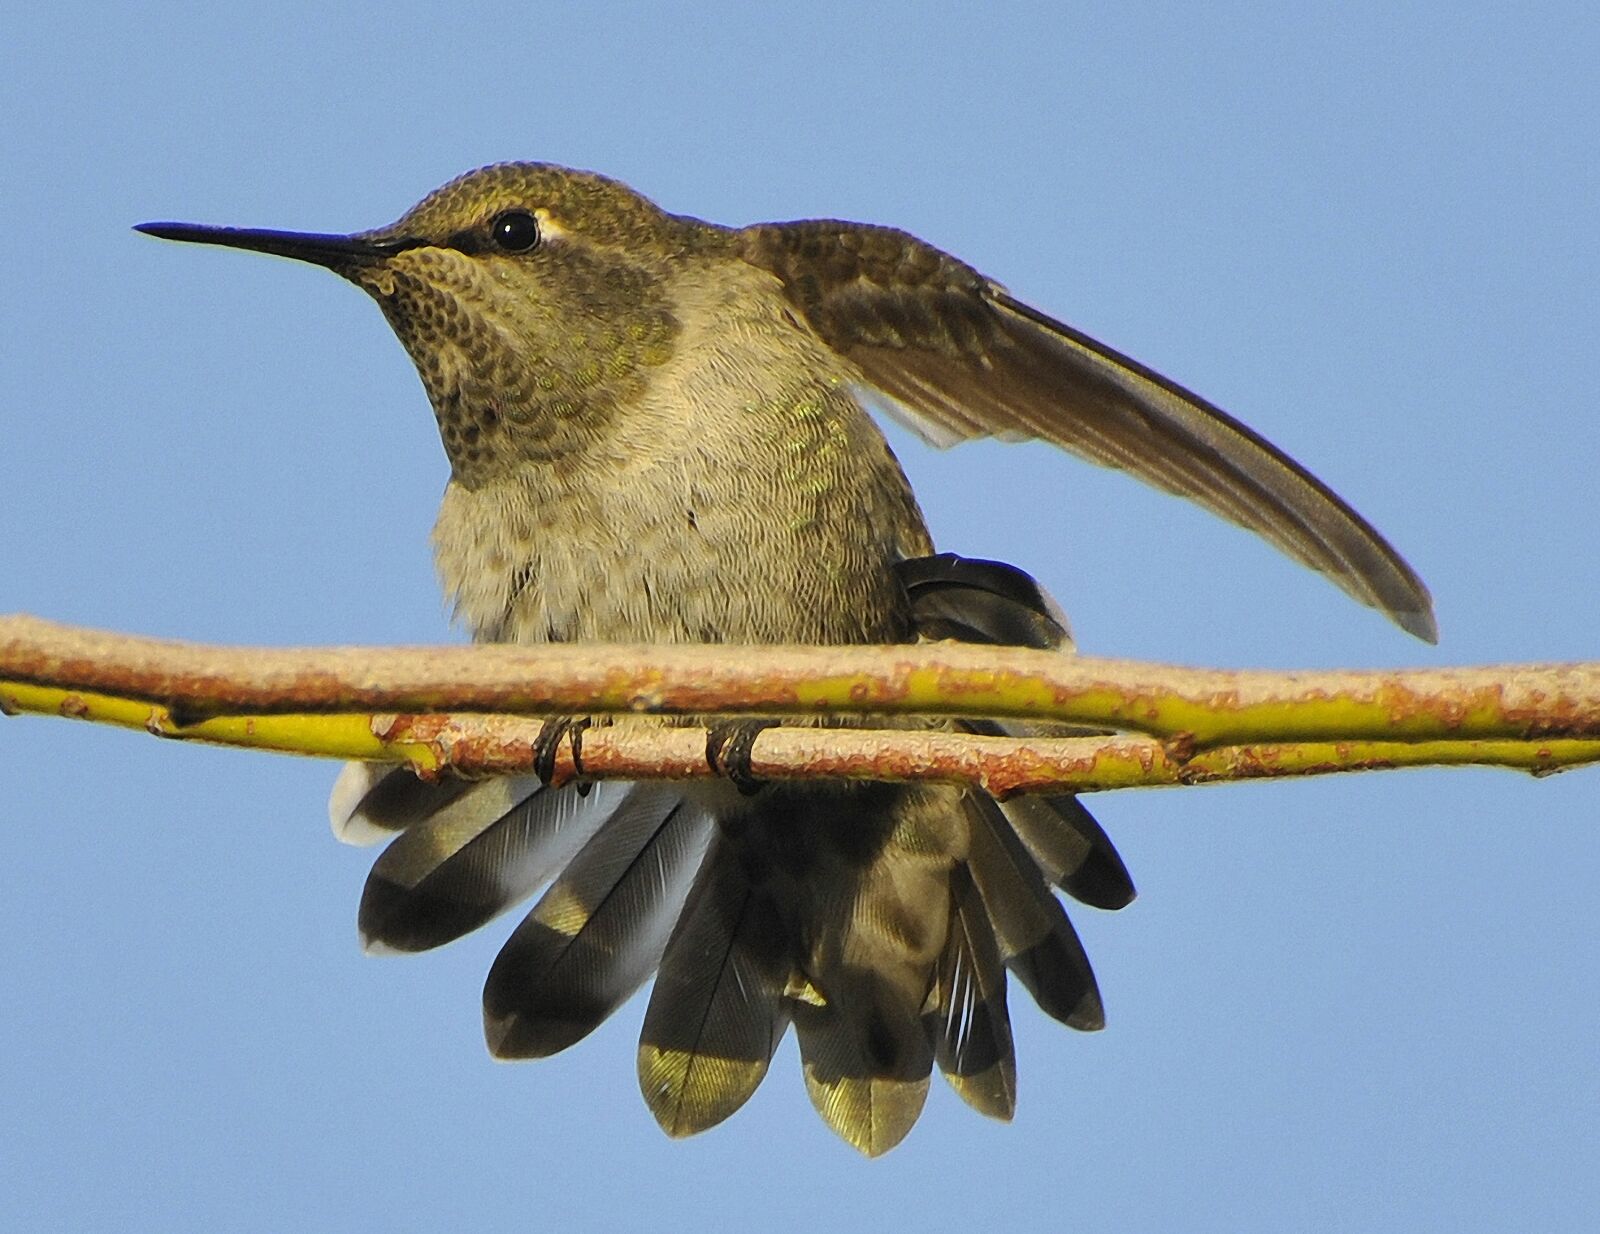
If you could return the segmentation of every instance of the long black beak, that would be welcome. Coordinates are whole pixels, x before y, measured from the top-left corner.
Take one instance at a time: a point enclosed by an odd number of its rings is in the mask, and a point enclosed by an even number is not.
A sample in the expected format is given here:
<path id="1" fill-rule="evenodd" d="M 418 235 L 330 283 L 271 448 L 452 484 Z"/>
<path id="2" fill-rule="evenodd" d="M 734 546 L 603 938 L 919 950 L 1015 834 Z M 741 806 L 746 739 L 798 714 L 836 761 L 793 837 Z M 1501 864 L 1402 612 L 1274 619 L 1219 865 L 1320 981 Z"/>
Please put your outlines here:
<path id="1" fill-rule="evenodd" d="M 369 237 L 210 226 L 169 222 L 137 224 L 134 230 L 163 239 L 217 245 L 277 255 L 336 269 L 361 263 L 381 260 L 399 252 L 425 245 L 424 241 L 409 239 L 375 240 Z"/>

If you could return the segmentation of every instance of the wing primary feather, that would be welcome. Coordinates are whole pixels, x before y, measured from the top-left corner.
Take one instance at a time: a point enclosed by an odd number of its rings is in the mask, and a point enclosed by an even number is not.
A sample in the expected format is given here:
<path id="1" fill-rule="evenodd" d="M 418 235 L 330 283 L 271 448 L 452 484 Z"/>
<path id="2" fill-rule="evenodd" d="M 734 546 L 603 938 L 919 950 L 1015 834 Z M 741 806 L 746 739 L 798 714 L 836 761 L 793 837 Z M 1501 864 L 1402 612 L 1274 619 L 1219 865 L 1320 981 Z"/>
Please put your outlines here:
<path id="1" fill-rule="evenodd" d="M 1133 359 L 1017 300 L 970 267 L 900 231 L 828 220 L 756 225 L 740 232 L 745 259 L 772 272 L 815 331 L 856 366 L 866 385 L 901 406 L 901 419 L 939 444 L 983 436 L 1016 439 L 1030 435 L 1123 470 L 1254 531 L 1295 559 L 1324 573 L 1354 597 L 1385 612 L 1403 628 L 1429 642 L 1438 638 L 1429 593 L 1416 574 L 1375 529 L 1309 472 L 1233 417 Z"/>
<path id="2" fill-rule="evenodd" d="M 937 637 L 939 627 L 963 629 L 962 641 L 1068 651 L 1074 647 L 1067 618 L 1051 596 L 1027 573 L 1006 563 L 961 557 L 951 552 L 929 557 L 913 558 L 897 563 L 896 569 L 910 601 L 913 621 L 923 637 Z"/>
<path id="3" fill-rule="evenodd" d="M 1030 335 L 1010 330 L 1007 335 L 1041 350 L 1046 372 L 1059 359 L 1063 380 L 1076 367 L 1079 392 L 1089 396 L 1100 385 L 1099 410 L 1108 415 L 1138 417 L 1125 429 L 1146 442 L 1139 458 L 1155 455 L 1194 459 L 1191 482 L 1178 492 L 1209 505 L 1231 488 L 1256 495 L 1261 511 L 1244 524 L 1305 563 L 1325 572 L 1354 596 L 1385 611 L 1404 628 L 1428 642 L 1438 641 L 1430 597 L 1419 577 L 1382 536 L 1334 492 L 1294 460 L 1228 413 L 1137 361 L 1001 292 L 993 289 L 988 296 L 1003 312 L 1031 327 Z M 1108 387 L 1123 395 L 1121 401 L 1103 397 Z"/>

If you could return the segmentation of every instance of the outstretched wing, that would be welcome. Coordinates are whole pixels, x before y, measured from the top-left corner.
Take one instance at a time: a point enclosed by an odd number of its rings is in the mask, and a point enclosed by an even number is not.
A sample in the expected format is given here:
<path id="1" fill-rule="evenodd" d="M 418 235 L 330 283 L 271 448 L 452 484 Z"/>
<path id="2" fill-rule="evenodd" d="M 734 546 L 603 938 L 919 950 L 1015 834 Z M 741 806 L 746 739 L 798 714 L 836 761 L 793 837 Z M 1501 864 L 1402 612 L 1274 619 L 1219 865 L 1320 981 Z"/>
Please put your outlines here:
<path id="1" fill-rule="evenodd" d="M 1004 289 L 953 258 L 897 230 L 832 221 L 756 225 L 741 232 L 745 259 L 778 275 L 789 298 L 815 331 L 857 367 L 869 385 L 900 405 L 913 428 L 940 446 L 983 436 L 1047 440 L 1100 464 L 1116 467 L 1256 532 L 1298 561 L 1326 574 L 1352 596 L 1385 612 L 1403 628 L 1430 642 L 1438 637 L 1429 594 L 1421 580 L 1381 535 L 1320 481 L 1257 434 L 1210 403 L 1137 362 L 1014 299 Z"/>

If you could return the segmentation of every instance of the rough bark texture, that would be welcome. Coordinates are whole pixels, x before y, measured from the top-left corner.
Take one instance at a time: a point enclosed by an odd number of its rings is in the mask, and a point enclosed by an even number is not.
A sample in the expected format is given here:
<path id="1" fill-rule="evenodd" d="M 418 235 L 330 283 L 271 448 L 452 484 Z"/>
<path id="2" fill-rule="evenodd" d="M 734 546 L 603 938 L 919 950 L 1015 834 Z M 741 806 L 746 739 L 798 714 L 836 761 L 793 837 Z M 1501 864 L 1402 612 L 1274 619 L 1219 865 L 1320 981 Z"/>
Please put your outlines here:
<path id="1" fill-rule="evenodd" d="M 472 776 L 528 769 L 536 715 L 648 712 L 695 715 L 723 712 L 798 715 L 850 712 L 1022 717 L 1146 734 L 1042 740 L 978 737 L 954 733 L 787 728 L 768 730 L 756 742 L 752 768 L 756 775 L 971 781 L 999 795 L 1049 788 L 1104 789 L 1424 765 L 1495 765 L 1545 773 L 1600 760 L 1600 665 L 1589 663 L 1407 671 L 1286 673 L 1203 670 L 946 644 L 885 648 L 764 648 L 758 657 L 736 647 L 633 648 L 603 646 L 290 649 L 232 648 L 138 638 L 13 616 L 0 618 L 0 710 L 67 716 L 148 729 L 157 735 L 322 755 L 409 762 L 426 776 L 448 771 Z M 584 774 L 608 778 L 707 776 L 704 730 L 623 725 L 590 729 L 582 746 Z M 564 750 L 556 774 L 572 775 L 571 752 Z"/>

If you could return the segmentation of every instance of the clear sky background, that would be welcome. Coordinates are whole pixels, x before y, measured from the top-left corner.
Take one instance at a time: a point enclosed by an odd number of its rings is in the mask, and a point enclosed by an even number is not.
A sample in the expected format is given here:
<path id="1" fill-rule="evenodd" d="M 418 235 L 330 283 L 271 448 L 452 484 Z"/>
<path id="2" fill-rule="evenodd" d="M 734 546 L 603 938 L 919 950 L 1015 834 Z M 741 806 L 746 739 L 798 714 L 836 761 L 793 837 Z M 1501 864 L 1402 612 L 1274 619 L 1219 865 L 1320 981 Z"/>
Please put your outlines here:
<path id="1" fill-rule="evenodd" d="M 1290 450 L 1385 530 L 1433 586 L 1444 641 L 1425 648 L 1242 532 L 1048 448 L 976 445 L 941 454 L 894 436 L 942 548 L 1019 562 L 1061 597 L 1088 652 L 1219 666 L 1433 665 L 1600 657 L 1597 527 L 1599 20 L 1592 5 L 1255 5 L 400 5 L 343 14 L 292 1 L 273 5 L 21 6 L 0 33 L 0 608 L 160 635 L 246 643 L 423 642 L 451 638 L 425 542 L 447 469 L 418 379 L 372 303 L 327 273 L 265 258 L 156 243 L 128 229 L 149 218 L 342 231 L 388 222 L 439 182 L 490 160 L 541 158 L 609 172 L 675 209 L 725 222 L 826 215 L 898 224 L 958 254 L 1033 302 L 1205 393 Z M 25 1230 L 707 1229 L 1577 1230 L 1600 1212 L 1600 771 L 1536 781 L 1499 771 L 1412 773 L 1095 798 L 1142 891 L 1123 914 L 1076 913 L 1108 1001 L 1104 1034 L 1070 1034 L 1015 997 L 1021 1104 L 1010 1127 L 975 1116 L 940 1084 L 907 1143 L 873 1163 L 834 1140 L 808 1108 L 791 1039 L 747 1109 L 688 1143 L 664 1139 L 635 1091 L 638 1002 L 557 1060 L 492 1064 L 481 1042 L 478 990 L 506 924 L 423 958 L 365 958 L 355 942 L 354 909 L 370 854 L 336 845 L 323 819 L 330 764 L 177 745 L 48 719 L 0 720 L 0 1213 Z"/>

